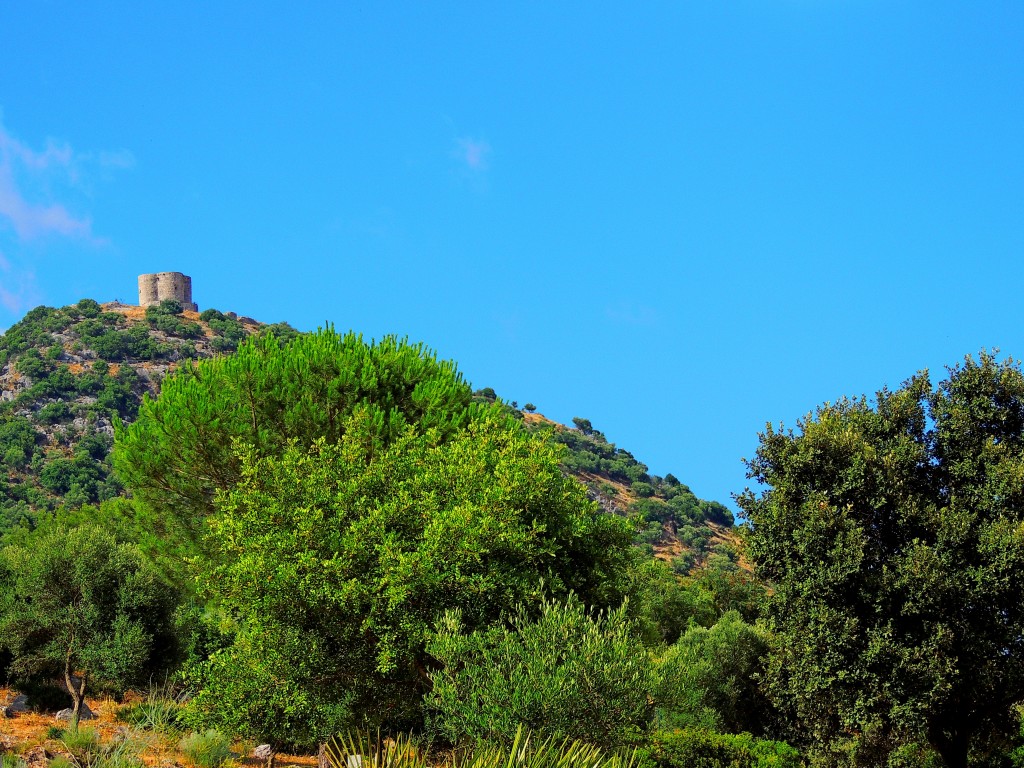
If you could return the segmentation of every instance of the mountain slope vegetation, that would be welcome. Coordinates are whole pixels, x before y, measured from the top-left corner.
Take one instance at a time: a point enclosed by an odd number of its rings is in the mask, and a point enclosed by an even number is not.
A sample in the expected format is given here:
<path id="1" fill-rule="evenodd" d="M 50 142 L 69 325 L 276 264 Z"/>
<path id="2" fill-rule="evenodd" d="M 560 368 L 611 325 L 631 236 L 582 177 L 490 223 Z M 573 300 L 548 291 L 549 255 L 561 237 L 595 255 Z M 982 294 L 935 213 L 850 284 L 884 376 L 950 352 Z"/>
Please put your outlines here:
<path id="1" fill-rule="evenodd" d="M 115 420 L 125 424 L 133 422 L 145 397 L 155 398 L 167 374 L 194 361 L 233 353 L 242 341 L 254 335 L 271 333 L 286 341 L 299 334 L 286 323 L 267 325 L 233 313 L 209 309 L 201 313 L 185 311 L 173 300 L 148 308 L 84 299 L 68 307 L 36 307 L 0 337 L 0 531 L 20 522 L 31 524 L 40 512 L 101 502 L 125 493 L 110 460 Z M 631 518 L 637 529 L 637 544 L 683 573 L 713 557 L 722 565 L 738 561 L 732 514 L 722 503 L 699 499 L 672 475 L 656 477 L 628 451 L 614 445 L 586 419 L 576 418 L 573 428 L 558 424 L 529 409 L 506 404 L 506 412 L 523 421 L 526 429 L 564 447 L 563 470 L 580 480 L 606 512 Z M 473 393 L 478 402 L 501 402 L 494 390 L 486 387 Z"/>

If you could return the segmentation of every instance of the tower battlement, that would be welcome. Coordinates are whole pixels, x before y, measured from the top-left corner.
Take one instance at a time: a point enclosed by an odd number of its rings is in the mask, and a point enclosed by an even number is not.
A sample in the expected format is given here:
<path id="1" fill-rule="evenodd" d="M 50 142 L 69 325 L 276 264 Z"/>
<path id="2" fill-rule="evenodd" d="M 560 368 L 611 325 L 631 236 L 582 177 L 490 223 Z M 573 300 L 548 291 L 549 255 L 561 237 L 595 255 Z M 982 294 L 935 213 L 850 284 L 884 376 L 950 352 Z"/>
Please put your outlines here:
<path id="1" fill-rule="evenodd" d="M 156 305 L 165 300 L 171 299 L 180 303 L 185 310 L 198 311 L 198 307 L 192 300 L 192 288 L 191 277 L 178 272 L 162 272 L 140 275 L 138 279 L 139 295 L 139 305 L 145 307 Z"/>

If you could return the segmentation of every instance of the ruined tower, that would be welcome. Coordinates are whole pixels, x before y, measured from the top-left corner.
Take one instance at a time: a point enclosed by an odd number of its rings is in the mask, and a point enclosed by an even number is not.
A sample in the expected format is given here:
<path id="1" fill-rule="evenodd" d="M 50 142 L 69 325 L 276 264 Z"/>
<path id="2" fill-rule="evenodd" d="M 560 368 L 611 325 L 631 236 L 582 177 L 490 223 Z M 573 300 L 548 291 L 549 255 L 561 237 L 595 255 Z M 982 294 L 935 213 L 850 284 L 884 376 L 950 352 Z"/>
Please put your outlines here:
<path id="1" fill-rule="evenodd" d="M 190 277 L 178 272 L 160 272 L 162 273 L 145 274 L 138 276 L 139 298 L 139 305 L 145 307 L 158 304 L 163 300 L 170 299 L 178 301 L 184 310 L 198 311 L 198 307 L 192 300 L 192 286 Z"/>

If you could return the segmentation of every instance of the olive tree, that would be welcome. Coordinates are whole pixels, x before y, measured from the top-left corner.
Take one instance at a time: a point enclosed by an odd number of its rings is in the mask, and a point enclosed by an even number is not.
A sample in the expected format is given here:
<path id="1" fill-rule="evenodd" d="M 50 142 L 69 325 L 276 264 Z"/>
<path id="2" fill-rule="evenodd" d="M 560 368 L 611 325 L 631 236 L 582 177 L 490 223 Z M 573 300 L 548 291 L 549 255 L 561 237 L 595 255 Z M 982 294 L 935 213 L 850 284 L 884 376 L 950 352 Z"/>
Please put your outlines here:
<path id="1" fill-rule="evenodd" d="M 767 426 L 748 475 L 766 487 L 762 493 L 746 492 L 738 501 L 752 524 L 750 550 L 760 574 L 772 584 L 768 615 L 775 642 L 766 677 L 770 692 L 797 725 L 799 737 L 827 760 L 879 765 L 909 751 L 932 751 L 950 768 L 960 768 L 1006 750 L 1016 730 L 1015 706 L 1024 698 L 1024 488 L 1024 380 L 1019 363 L 984 353 L 949 370 L 948 376 L 935 387 L 924 371 L 895 390 L 880 390 L 874 399 L 846 399 L 822 406 L 788 431 Z"/>
<path id="2" fill-rule="evenodd" d="M 95 683 L 98 687 L 117 690 L 142 682 L 172 659 L 173 639 L 171 618 L 175 603 L 174 594 L 156 576 L 132 545 L 121 544 L 98 526 L 87 524 L 71 527 L 53 523 L 0 550 L 0 578 L 4 583 L 0 596 L 0 646 L 12 655 L 10 671 L 15 679 L 63 680 L 72 698 L 72 725 L 77 722 L 89 683 Z"/>

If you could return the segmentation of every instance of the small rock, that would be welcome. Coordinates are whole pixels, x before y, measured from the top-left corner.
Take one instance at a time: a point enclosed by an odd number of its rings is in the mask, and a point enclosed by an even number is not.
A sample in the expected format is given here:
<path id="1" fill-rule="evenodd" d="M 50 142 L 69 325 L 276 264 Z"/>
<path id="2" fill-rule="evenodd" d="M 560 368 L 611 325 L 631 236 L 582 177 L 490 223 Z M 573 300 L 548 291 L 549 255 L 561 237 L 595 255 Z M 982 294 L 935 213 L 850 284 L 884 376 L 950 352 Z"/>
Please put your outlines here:
<path id="1" fill-rule="evenodd" d="M 261 744 L 254 749 L 253 754 L 254 758 L 262 760 L 268 760 L 273 753 L 273 747 L 269 744 Z"/>
<path id="2" fill-rule="evenodd" d="M 27 698 L 25 695 L 17 695 L 12 701 L 5 705 L 0 707 L 0 718 L 13 718 L 18 714 L 28 711 Z"/>
<path id="3" fill-rule="evenodd" d="M 23 753 L 22 757 L 27 765 L 33 768 L 37 767 L 42 768 L 48 766 L 49 760 L 54 756 L 41 746 L 38 746 Z"/>
<path id="4" fill-rule="evenodd" d="M 27 696 L 23 694 L 19 694 L 10 702 L 5 707 L 8 713 L 23 713 L 28 711 L 28 700 Z"/>
<path id="5" fill-rule="evenodd" d="M 90 710 L 87 704 L 83 703 L 80 710 L 79 717 L 79 721 L 94 719 L 95 717 L 94 713 Z M 57 720 L 70 720 L 73 711 L 70 707 L 62 710 L 60 710 L 55 716 Z"/>

